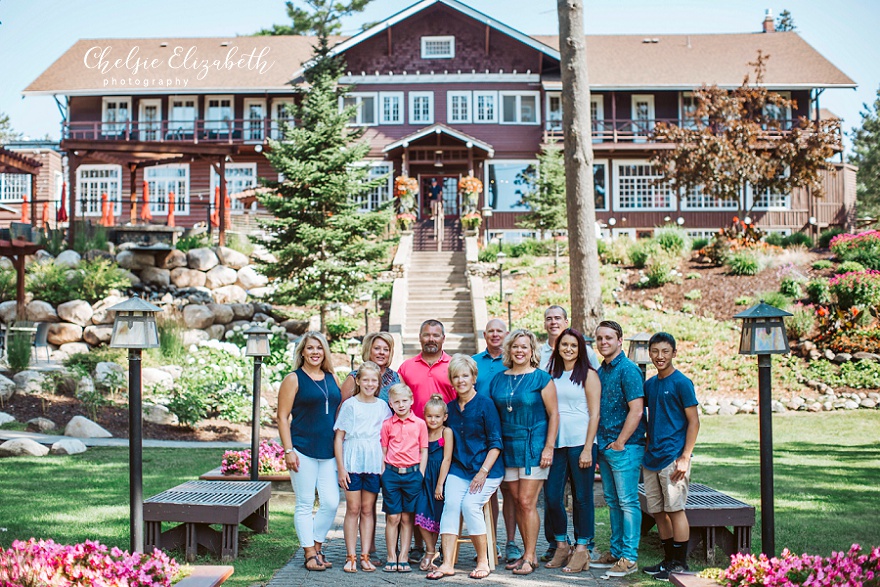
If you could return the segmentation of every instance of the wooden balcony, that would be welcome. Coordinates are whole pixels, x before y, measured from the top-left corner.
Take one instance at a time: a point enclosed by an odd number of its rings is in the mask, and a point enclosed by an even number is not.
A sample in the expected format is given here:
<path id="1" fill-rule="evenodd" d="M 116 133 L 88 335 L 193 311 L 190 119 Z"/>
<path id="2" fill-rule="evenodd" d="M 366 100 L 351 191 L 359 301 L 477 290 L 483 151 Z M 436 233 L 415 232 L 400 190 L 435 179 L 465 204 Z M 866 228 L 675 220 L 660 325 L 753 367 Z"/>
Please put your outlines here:
<path id="1" fill-rule="evenodd" d="M 139 121 L 105 122 L 100 121 L 66 122 L 62 124 L 62 136 L 64 140 L 77 141 L 91 141 L 160 142 L 196 144 L 203 143 L 223 143 L 228 144 L 263 143 L 267 138 L 280 139 L 282 133 L 281 122 L 293 123 L 293 119 L 238 119 L 212 120 L 198 119 L 185 121 Z"/>

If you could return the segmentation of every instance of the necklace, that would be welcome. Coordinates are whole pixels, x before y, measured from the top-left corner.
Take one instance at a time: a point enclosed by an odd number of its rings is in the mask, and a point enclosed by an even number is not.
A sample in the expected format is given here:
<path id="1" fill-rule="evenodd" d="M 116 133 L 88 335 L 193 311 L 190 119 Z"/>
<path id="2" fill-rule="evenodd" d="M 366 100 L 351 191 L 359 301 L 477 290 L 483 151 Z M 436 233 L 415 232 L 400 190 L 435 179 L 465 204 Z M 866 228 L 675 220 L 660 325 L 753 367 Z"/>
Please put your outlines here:
<path id="1" fill-rule="evenodd" d="M 513 409 L 512 400 L 517 390 L 524 380 L 526 374 L 518 375 L 513 375 L 509 376 L 508 380 L 509 393 L 506 404 L 507 404 L 507 411 L 512 413 Z M 517 376 L 521 378 L 517 381 Z"/>
<path id="2" fill-rule="evenodd" d="M 326 373 L 325 377 L 320 380 L 313 380 L 323 395 L 325 400 L 325 414 L 329 414 L 329 388 L 326 381 Z"/>

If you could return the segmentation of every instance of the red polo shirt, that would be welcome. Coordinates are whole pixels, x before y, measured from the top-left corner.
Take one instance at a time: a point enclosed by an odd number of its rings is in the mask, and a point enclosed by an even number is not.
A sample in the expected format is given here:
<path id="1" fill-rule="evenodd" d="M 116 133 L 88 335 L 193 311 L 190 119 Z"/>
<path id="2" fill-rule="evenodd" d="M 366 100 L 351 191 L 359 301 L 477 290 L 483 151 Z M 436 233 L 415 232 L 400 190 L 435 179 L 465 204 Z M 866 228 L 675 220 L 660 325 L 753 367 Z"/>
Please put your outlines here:
<path id="1" fill-rule="evenodd" d="M 398 369 L 398 373 L 403 381 L 412 389 L 414 399 L 412 412 L 420 419 L 424 419 L 424 408 L 433 393 L 441 395 L 446 403 L 455 399 L 457 395 L 449 380 L 448 369 L 451 356 L 443 352 L 439 360 L 429 366 L 420 354 L 402 363 Z"/>
<path id="2" fill-rule="evenodd" d="M 384 421 L 381 428 L 380 439 L 382 447 L 387 449 L 385 456 L 385 462 L 396 467 L 408 467 L 419 464 L 421 460 L 421 449 L 428 448 L 428 431 L 424 421 L 415 417 L 411 410 L 406 418 L 400 418 L 396 413 Z"/>

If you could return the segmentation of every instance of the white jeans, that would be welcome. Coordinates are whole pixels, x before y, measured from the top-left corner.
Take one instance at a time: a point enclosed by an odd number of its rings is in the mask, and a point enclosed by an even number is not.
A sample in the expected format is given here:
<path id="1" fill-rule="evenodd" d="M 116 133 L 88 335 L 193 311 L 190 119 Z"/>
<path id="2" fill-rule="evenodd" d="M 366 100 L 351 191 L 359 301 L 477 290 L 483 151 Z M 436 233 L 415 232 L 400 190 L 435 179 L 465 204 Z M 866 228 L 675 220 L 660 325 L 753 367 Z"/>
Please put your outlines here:
<path id="1" fill-rule="evenodd" d="M 299 461 L 299 472 L 289 471 L 296 498 L 294 524 L 301 547 L 313 547 L 316 541 L 323 543 L 334 521 L 340 498 L 337 474 L 336 458 L 324 459 L 314 459 L 295 451 Z M 317 488 L 319 507 L 313 517 L 314 496 Z"/>
<path id="2" fill-rule="evenodd" d="M 477 493 L 470 493 L 469 489 L 471 480 L 452 475 L 448 475 L 445 482 L 444 491 L 445 502 L 440 524 L 440 534 L 459 534 L 459 517 L 463 517 L 469 535 L 477 536 L 486 534 L 487 530 L 482 509 L 501 484 L 502 477 L 486 479 L 481 491 Z"/>

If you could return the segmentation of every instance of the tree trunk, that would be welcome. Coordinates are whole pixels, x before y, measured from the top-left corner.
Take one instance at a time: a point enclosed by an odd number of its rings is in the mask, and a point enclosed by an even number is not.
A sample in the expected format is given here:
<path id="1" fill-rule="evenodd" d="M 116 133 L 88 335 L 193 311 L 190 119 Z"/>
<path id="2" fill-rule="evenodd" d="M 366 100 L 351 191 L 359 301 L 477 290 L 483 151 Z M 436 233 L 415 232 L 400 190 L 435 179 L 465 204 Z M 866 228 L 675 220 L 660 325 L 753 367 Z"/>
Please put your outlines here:
<path id="1" fill-rule="evenodd" d="M 564 130 L 564 159 L 570 256 L 570 282 L 572 313 L 571 326 L 590 335 L 603 317 L 597 245 L 591 129 L 590 99 L 583 20 L 583 0 L 557 0 L 561 61 L 563 126 Z"/>

